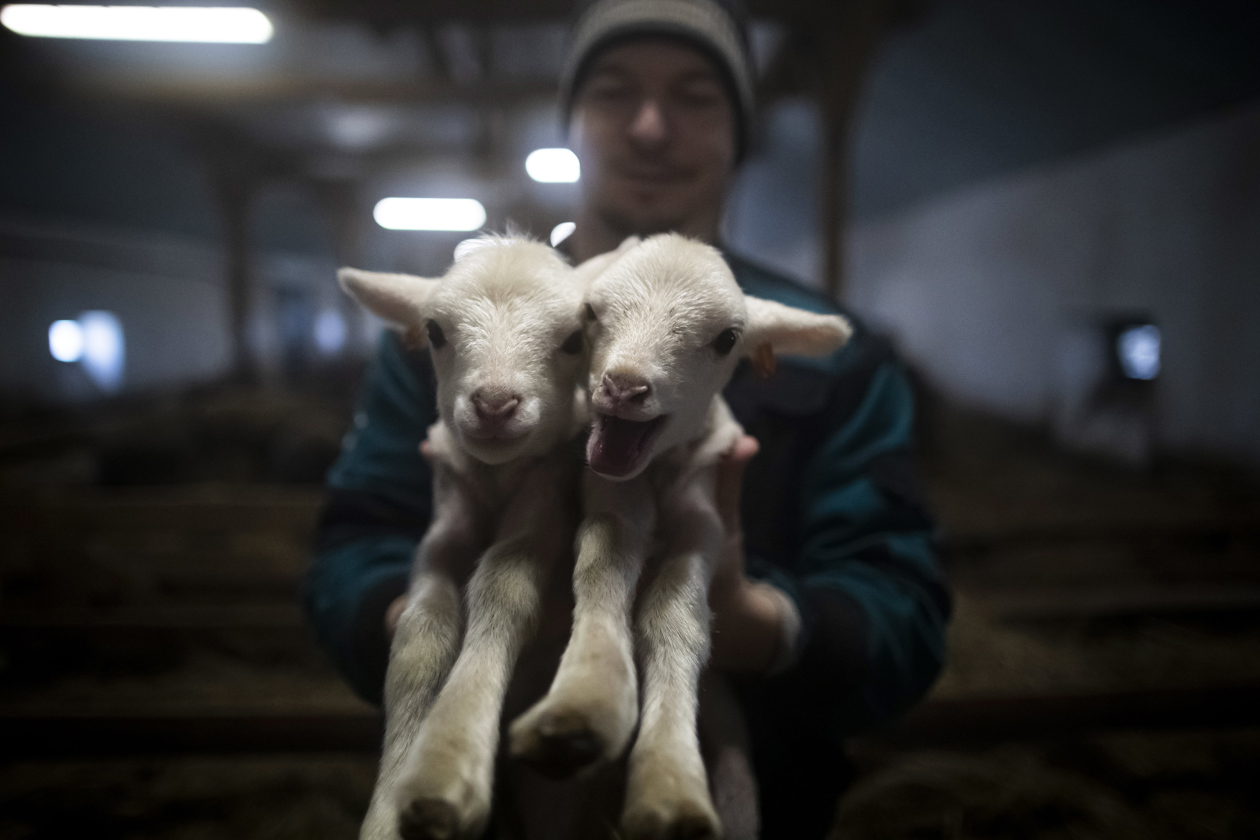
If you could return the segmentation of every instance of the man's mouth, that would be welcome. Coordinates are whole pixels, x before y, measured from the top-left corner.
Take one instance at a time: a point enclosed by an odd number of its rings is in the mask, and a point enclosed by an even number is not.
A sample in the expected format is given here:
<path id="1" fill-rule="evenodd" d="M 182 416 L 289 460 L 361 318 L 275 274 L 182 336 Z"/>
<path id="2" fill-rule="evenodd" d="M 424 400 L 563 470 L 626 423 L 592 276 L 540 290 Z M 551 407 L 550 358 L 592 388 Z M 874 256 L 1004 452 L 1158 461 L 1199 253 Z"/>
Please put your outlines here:
<path id="1" fill-rule="evenodd" d="M 646 170 L 644 171 L 633 171 L 625 173 L 629 181 L 640 183 L 649 184 L 670 184 L 678 181 L 682 179 L 682 174 L 668 170 Z"/>
<path id="2" fill-rule="evenodd" d="M 668 416 L 662 415 L 647 421 L 635 421 L 598 413 L 587 444 L 587 456 L 589 464 L 595 472 L 611 477 L 622 477 L 631 473 L 650 449 L 652 444 L 665 424 Z"/>
<path id="3" fill-rule="evenodd" d="M 632 182 L 647 184 L 671 184 L 688 178 L 690 174 L 687 168 L 665 164 L 628 163 L 618 167 L 618 171 L 621 176 Z"/>

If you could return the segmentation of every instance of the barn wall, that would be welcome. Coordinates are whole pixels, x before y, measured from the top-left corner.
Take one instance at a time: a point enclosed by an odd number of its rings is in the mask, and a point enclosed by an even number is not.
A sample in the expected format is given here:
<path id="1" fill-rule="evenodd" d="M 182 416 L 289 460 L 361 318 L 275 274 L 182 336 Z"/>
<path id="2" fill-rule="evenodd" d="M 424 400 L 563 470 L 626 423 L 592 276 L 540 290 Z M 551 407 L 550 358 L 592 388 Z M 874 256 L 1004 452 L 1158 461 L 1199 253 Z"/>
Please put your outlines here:
<path id="1" fill-rule="evenodd" d="M 87 399 L 101 393 L 78 365 L 58 362 L 49 354 L 48 327 L 54 320 L 75 319 L 85 310 L 108 310 L 121 321 L 126 348 L 123 390 L 145 389 L 211 377 L 227 369 L 230 349 L 227 328 L 226 297 L 221 286 L 222 258 L 218 247 L 152 231 L 132 234 L 97 226 L 20 222 L 11 218 L 0 220 L 0 238 L 5 245 L 0 264 L 0 389 L 46 402 Z"/>
<path id="2" fill-rule="evenodd" d="M 1238 455 L 1260 462 L 1260 173 L 1260 103 L 1219 118 L 1084 157 L 962 190 L 886 221 L 859 226 L 849 236 L 847 300 L 860 314 L 896 335 L 907 356 L 950 396 L 1024 420 L 1048 420 L 1062 399 L 1062 358 L 1070 336 L 1083 325 L 1112 313 L 1147 313 L 1163 330 L 1164 349 L 1156 418 L 1157 438 L 1164 445 Z"/>

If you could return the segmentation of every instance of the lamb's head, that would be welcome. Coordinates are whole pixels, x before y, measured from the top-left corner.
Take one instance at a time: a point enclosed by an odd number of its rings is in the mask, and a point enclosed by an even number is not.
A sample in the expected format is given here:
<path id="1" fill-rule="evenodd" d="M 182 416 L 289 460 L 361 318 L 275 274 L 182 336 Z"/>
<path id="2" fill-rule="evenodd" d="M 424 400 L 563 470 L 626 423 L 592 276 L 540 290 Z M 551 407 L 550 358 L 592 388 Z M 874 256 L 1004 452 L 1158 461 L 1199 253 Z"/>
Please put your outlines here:
<path id="1" fill-rule="evenodd" d="M 575 389 L 584 368 L 585 351 L 581 317 L 582 297 L 571 268 L 549 247 L 526 239 L 490 237 L 463 243 L 449 272 L 439 280 L 342 268 L 338 276 L 343 287 L 365 307 L 403 332 L 414 346 L 428 345 L 436 371 L 438 412 L 459 443 L 473 456 L 487 464 L 500 464 L 522 456 L 545 452 L 573 430 Z"/>
<path id="2" fill-rule="evenodd" d="M 610 478 L 627 479 L 638 475 L 658 453 L 701 436 L 714 401 L 729 380 L 741 356 L 772 360 L 774 353 L 822 356 L 841 347 L 852 333 L 849 323 L 840 316 L 815 313 L 744 295 L 718 250 L 676 234 L 661 234 L 628 249 L 589 284 L 584 313 L 591 342 L 590 389 L 594 420 L 586 454 L 593 470 Z"/>

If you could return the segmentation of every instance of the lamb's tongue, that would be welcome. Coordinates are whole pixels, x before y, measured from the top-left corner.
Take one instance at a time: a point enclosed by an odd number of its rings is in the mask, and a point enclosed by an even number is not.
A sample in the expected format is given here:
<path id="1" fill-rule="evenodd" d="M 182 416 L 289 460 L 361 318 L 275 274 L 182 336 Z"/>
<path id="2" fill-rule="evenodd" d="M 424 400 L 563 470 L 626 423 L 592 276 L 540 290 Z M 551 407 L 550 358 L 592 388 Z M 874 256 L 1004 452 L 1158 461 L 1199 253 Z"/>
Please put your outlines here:
<path id="1" fill-rule="evenodd" d="M 601 474 L 617 477 L 625 475 L 633 469 L 645 438 L 652 426 L 652 422 L 637 422 L 604 415 L 595 424 L 588 442 L 588 460 L 592 469 Z"/>

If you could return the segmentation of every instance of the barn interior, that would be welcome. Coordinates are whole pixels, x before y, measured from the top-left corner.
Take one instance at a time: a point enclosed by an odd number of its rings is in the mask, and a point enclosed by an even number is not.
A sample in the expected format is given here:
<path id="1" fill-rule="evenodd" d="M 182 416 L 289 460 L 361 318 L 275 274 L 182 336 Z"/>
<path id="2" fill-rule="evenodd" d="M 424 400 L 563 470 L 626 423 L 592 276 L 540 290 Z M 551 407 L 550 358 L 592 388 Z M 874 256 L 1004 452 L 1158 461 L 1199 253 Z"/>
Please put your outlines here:
<path id="1" fill-rule="evenodd" d="M 1260 9 L 1247 1 L 748 0 L 759 87 L 756 138 L 732 191 L 723 233 L 731 248 L 827 292 L 896 342 L 917 380 L 923 476 L 956 600 L 947 668 L 927 699 L 896 724 L 850 744 L 861 775 L 837 807 L 837 838 L 1260 837 L 1260 307 Z M 264 43 L 168 43 L 27 36 L 0 26 L 0 838 L 354 838 L 375 778 L 380 714 L 354 696 L 316 647 L 297 600 L 327 471 L 354 419 L 354 396 L 381 327 L 338 293 L 337 265 L 438 275 L 468 232 L 387 229 L 378 202 L 395 196 L 475 200 L 483 215 L 464 226 L 560 237 L 577 204 L 578 184 L 530 153 L 566 145 L 554 100 L 572 11 L 569 0 L 273 0 L 259 4 L 272 29 Z"/>

